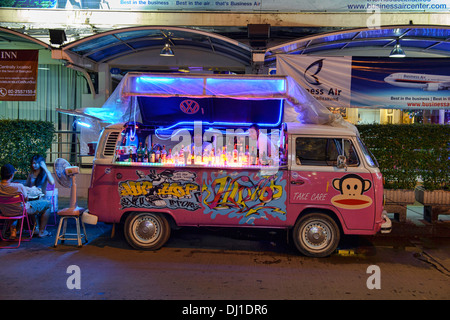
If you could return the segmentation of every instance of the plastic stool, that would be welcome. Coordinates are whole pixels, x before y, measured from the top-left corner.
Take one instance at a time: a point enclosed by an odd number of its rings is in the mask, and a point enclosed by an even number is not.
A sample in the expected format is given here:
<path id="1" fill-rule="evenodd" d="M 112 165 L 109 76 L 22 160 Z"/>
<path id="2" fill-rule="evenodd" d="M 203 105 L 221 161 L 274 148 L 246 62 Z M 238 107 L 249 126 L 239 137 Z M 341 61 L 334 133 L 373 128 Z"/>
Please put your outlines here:
<path id="1" fill-rule="evenodd" d="M 82 247 L 82 243 L 81 239 L 84 238 L 86 244 L 88 241 L 86 231 L 84 223 L 81 218 L 82 214 L 81 212 L 70 214 L 65 214 L 58 212 L 60 219 L 58 227 L 55 241 L 54 245 L 55 249 L 60 239 L 62 244 L 65 240 L 77 240 L 79 248 Z M 75 219 L 77 234 L 72 234 L 66 233 L 67 224 L 67 220 L 71 218 Z M 81 224 L 83 228 L 83 233 L 81 233 L 80 228 L 80 218 L 81 220 Z M 61 227 L 63 227 L 63 233 L 61 234 Z"/>

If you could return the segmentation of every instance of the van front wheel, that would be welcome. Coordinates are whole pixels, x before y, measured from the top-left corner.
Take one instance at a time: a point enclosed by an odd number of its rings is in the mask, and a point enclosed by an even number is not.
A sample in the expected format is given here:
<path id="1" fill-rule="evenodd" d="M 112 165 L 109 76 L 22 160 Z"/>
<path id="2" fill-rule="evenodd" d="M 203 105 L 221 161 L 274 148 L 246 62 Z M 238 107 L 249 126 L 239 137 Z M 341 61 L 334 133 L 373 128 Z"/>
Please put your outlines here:
<path id="1" fill-rule="evenodd" d="M 129 215 L 125 221 L 124 232 L 127 241 L 134 249 L 152 250 L 156 250 L 162 247 L 166 243 L 170 236 L 170 226 L 166 218 L 162 215 L 155 213 L 135 213 Z"/>
<path id="2" fill-rule="evenodd" d="M 298 220 L 293 229 L 293 240 L 298 250 L 304 255 L 312 257 L 326 257 L 333 253 L 336 249 L 340 240 L 340 233 L 339 228 L 334 220 L 326 214 L 316 213 L 312 214 L 309 214 Z"/>

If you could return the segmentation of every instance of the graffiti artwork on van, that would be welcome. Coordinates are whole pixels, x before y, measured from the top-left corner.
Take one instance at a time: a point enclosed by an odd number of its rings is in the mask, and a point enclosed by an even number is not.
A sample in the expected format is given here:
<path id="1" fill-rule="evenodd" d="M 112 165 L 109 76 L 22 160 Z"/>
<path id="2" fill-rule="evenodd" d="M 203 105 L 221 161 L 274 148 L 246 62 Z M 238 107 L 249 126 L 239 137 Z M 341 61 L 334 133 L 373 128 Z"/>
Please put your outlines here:
<path id="1" fill-rule="evenodd" d="M 265 176 L 260 175 L 259 172 L 233 172 L 221 173 L 208 172 L 203 173 L 203 182 L 202 195 L 204 210 L 204 214 L 210 214 L 213 220 L 218 215 L 226 216 L 229 218 L 238 218 L 240 224 L 252 224 L 258 219 L 267 219 L 274 217 L 284 221 L 286 218 L 286 180 L 282 178 L 282 172 L 280 171 L 273 175 Z"/>
<path id="2" fill-rule="evenodd" d="M 119 182 L 118 189 L 120 197 L 121 209 L 130 208 L 156 208 L 161 209 L 165 208 L 174 209 L 183 209 L 193 211 L 200 208 L 200 186 L 196 182 L 196 173 L 188 171 L 177 171 L 168 169 L 158 173 L 154 170 L 150 170 L 149 174 L 146 174 L 142 171 L 136 170 L 137 179 L 124 181 Z"/>

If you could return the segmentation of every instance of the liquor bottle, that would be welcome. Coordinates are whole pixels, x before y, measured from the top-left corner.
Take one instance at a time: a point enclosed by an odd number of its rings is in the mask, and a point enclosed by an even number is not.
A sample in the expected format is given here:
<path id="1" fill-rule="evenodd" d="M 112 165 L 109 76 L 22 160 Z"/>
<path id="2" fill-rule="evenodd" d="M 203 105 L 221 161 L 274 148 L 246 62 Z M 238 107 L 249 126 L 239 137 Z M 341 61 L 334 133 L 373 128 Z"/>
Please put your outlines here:
<path id="1" fill-rule="evenodd" d="M 169 151 L 166 157 L 166 163 L 169 164 L 173 164 L 172 153 L 172 149 L 169 149 Z"/>
<path id="2" fill-rule="evenodd" d="M 184 154 L 185 152 L 185 163 L 186 165 L 191 164 L 191 150 L 190 146 L 186 146 L 185 150 Z"/>
<path id="3" fill-rule="evenodd" d="M 210 154 L 211 164 L 217 164 L 216 156 L 214 146 L 211 150 Z"/>
<path id="4" fill-rule="evenodd" d="M 144 160 L 143 158 L 144 162 L 148 163 L 147 162 L 149 161 L 148 157 L 149 157 L 148 149 L 148 145 L 146 144 L 145 143 L 144 152 Z"/>
<path id="5" fill-rule="evenodd" d="M 160 147 L 161 146 L 157 145 L 155 147 L 155 163 L 160 163 L 161 161 L 161 154 Z"/>
<path id="6" fill-rule="evenodd" d="M 260 164 L 263 165 L 268 165 L 268 160 L 266 155 L 266 151 L 263 151 L 263 153 L 260 159 Z"/>
<path id="7" fill-rule="evenodd" d="M 197 150 L 195 154 L 195 163 L 198 164 L 203 164 L 202 155 L 202 151 L 201 149 L 203 148 L 200 148 L 200 151 L 197 147 Z"/>
<path id="8" fill-rule="evenodd" d="M 188 163 L 188 159 L 190 162 L 190 150 L 189 146 L 186 146 L 186 148 L 183 147 L 182 149 L 183 151 L 183 155 L 184 165 L 187 165 Z"/>
<path id="9" fill-rule="evenodd" d="M 184 146 L 183 144 L 178 154 L 178 163 L 183 163 L 187 164 L 186 163 L 184 160 Z"/>
<path id="10" fill-rule="evenodd" d="M 172 160 L 174 164 L 178 164 L 179 162 L 179 154 L 180 152 L 176 150 L 175 149 L 172 153 Z"/>
<path id="11" fill-rule="evenodd" d="M 144 152 L 142 145 L 142 142 L 140 142 L 139 145 L 137 152 L 137 162 L 143 162 Z"/>
<path id="12" fill-rule="evenodd" d="M 129 149 L 129 162 L 133 162 L 133 149 L 131 146 Z"/>
<path id="13" fill-rule="evenodd" d="M 167 164 L 167 152 L 165 148 L 165 145 L 163 145 L 163 148 L 161 152 L 161 162 L 165 164 L 166 162 Z"/>
<path id="14" fill-rule="evenodd" d="M 205 164 L 207 165 L 211 165 L 211 156 L 210 156 L 211 154 L 209 149 L 205 149 L 203 153 L 202 162 L 205 166 Z"/>
<path id="15" fill-rule="evenodd" d="M 156 156 L 154 148 L 154 144 L 152 142 L 152 147 L 151 147 L 149 160 L 151 160 L 148 162 L 153 163 L 157 162 L 154 160 L 156 160 Z"/>
<path id="16" fill-rule="evenodd" d="M 244 156 L 244 160 L 243 158 L 244 165 L 248 165 L 250 164 L 250 160 L 249 149 L 248 150 L 249 146 L 247 144 L 246 146 L 246 150 Z"/>
<path id="17" fill-rule="evenodd" d="M 256 154 L 254 150 L 254 146 L 252 146 L 252 151 L 250 155 L 250 165 L 256 165 L 257 163 L 256 158 L 257 158 Z"/>
<path id="18" fill-rule="evenodd" d="M 216 164 L 219 165 L 223 165 L 223 150 L 220 150 L 220 147 L 216 149 L 216 154 L 215 156 L 216 160 Z"/>
<path id="19" fill-rule="evenodd" d="M 232 152 L 232 160 L 234 164 L 235 162 L 235 165 L 238 161 L 238 155 L 237 146 L 235 142 L 234 147 L 234 148 Z"/>
<path id="20" fill-rule="evenodd" d="M 240 165 L 244 165 L 245 164 L 244 161 L 244 154 L 242 145 L 239 146 L 238 157 L 238 162 Z"/>
<path id="21" fill-rule="evenodd" d="M 234 144 L 233 143 L 232 138 L 230 138 L 227 146 L 227 150 L 226 155 L 228 165 L 229 164 L 233 163 L 233 148 Z"/>
<path id="22" fill-rule="evenodd" d="M 193 144 L 192 149 L 192 151 L 190 155 L 190 164 L 195 164 L 195 147 Z"/>
<path id="23" fill-rule="evenodd" d="M 223 148 L 221 156 L 221 165 L 227 165 L 227 157 L 226 148 L 224 145 Z"/>

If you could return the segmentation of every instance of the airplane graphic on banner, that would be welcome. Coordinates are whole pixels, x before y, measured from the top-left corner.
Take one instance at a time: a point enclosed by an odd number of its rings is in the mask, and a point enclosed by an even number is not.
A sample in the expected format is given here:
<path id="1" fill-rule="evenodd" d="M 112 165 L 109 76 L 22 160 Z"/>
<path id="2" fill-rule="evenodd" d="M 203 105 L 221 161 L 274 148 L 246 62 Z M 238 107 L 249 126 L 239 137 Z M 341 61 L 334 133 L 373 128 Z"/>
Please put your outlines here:
<path id="1" fill-rule="evenodd" d="M 450 90 L 450 76 L 434 75 L 428 74 L 406 73 L 393 73 L 384 79 L 384 81 L 392 85 L 407 88 L 420 88 L 427 91 Z"/>

